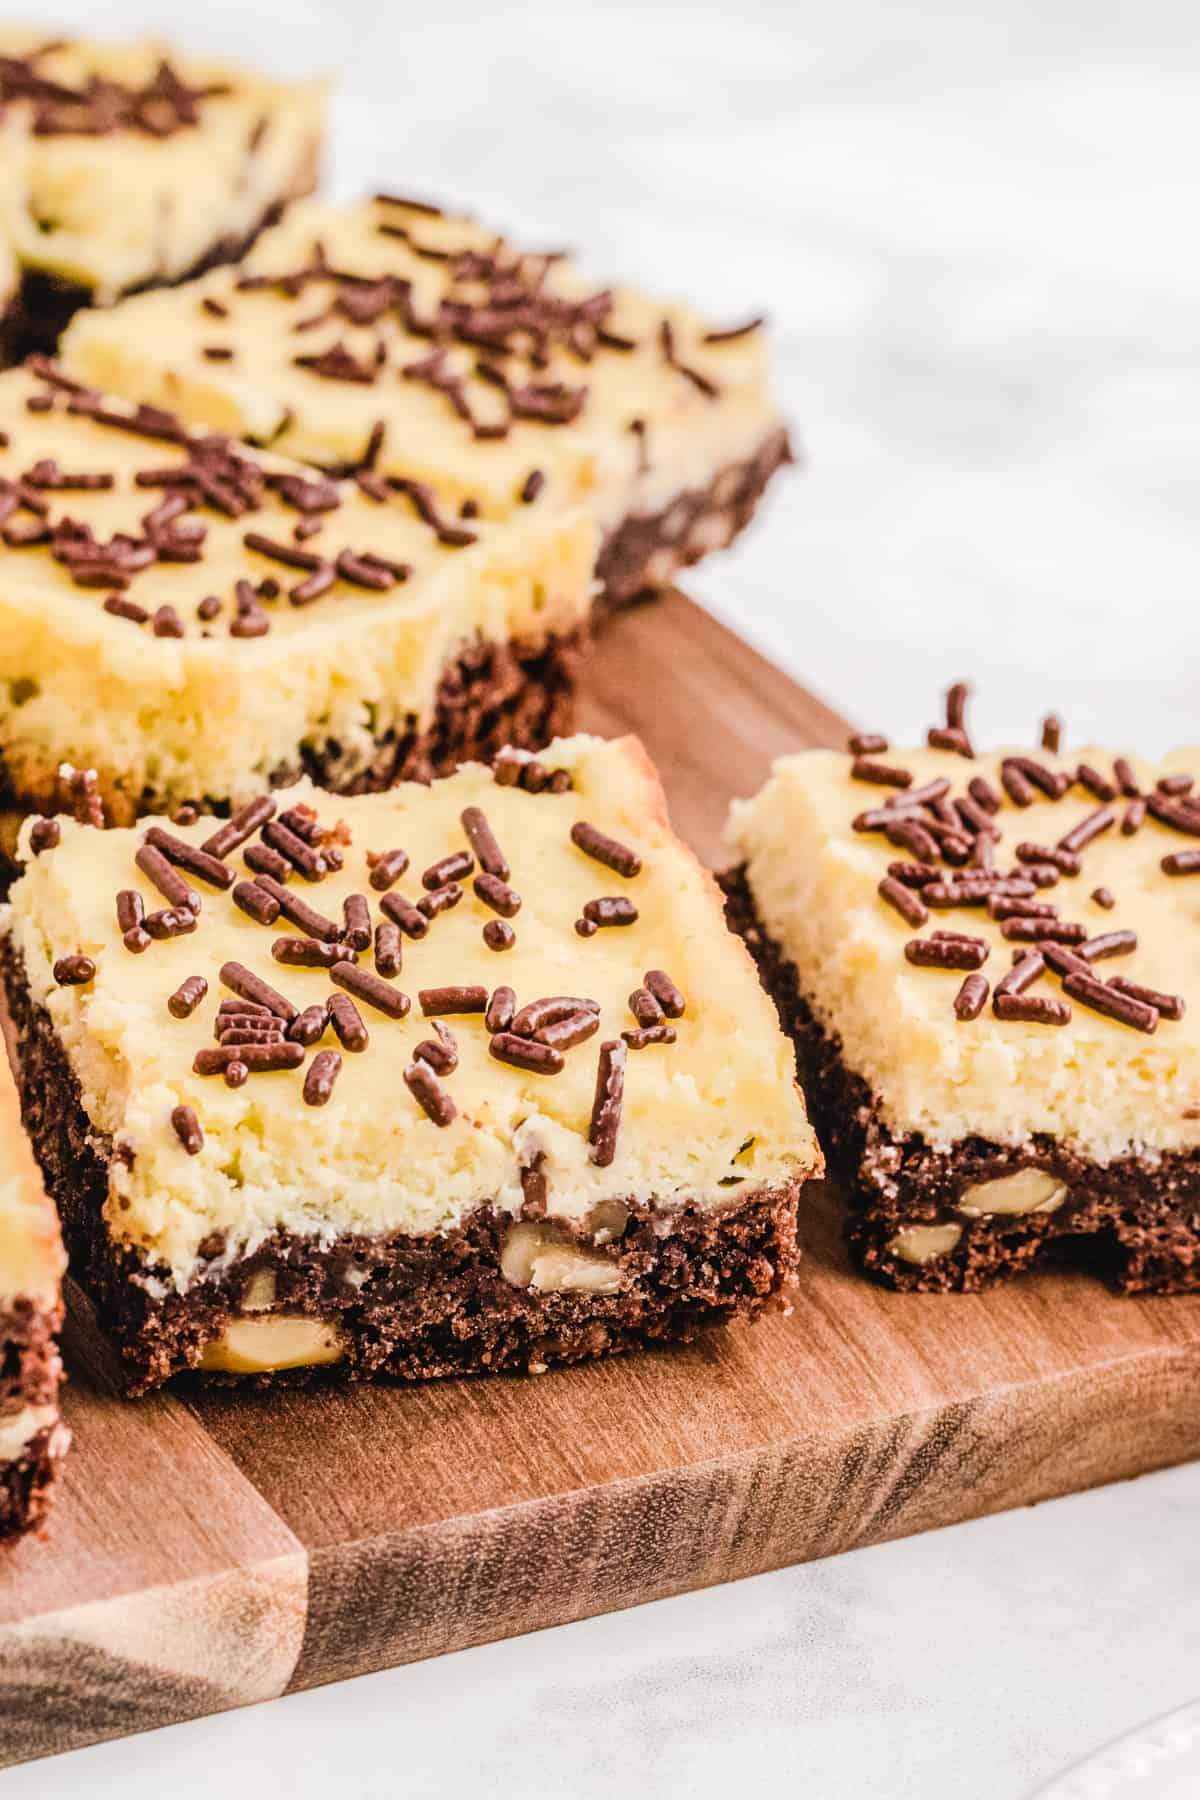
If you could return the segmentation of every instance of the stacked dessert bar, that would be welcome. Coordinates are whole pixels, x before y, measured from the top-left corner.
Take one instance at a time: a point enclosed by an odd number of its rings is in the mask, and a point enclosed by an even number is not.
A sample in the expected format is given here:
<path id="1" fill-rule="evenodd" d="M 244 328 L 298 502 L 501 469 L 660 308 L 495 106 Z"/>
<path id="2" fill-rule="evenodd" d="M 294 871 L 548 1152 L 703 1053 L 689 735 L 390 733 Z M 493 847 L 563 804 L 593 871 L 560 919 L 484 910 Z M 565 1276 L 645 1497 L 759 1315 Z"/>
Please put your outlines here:
<path id="1" fill-rule="evenodd" d="M 794 1271 L 799 1188 L 821 1166 L 781 1031 L 709 878 L 670 830 L 661 786 L 636 741 L 555 741 L 540 760 L 512 753 L 438 781 L 340 801 L 304 784 L 233 814 L 104 831 L 66 820 L 51 837 L 27 825 L 28 866 L 10 899 L 7 976 L 19 1047 L 26 1123 L 61 1210 L 74 1265 L 120 1348 L 135 1393 L 185 1368 L 274 1377 L 285 1371 L 424 1377 L 501 1368 L 534 1369 L 650 1342 L 686 1340 L 704 1325 L 758 1313 Z"/>
<path id="2" fill-rule="evenodd" d="M 851 1237 L 864 1269 L 895 1286 L 921 1290 L 974 1289 L 1023 1269 L 1057 1247 L 1107 1274 L 1125 1291 L 1176 1292 L 1200 1287 L 1200 961 L 1196 928 L 1200 867 L 1200 751 L 1183 751 L 1158 764 L 1098 747 L 1065 753 L 1057 719 L 1047 719 L 1041 747 L 978 754 L 964 722 L 965 689 L 956 687 L 925 748 L 892 750 L 881 736 L 853 738 L 846 754 L 817 750 L 781 759 L 760 795 L 734 809 L 729 840 L 738 864 L 728 883 L 731 919 L 744 934 L 796 1044 L 813 1112 L 856 1204 Z"/>
<path id="3" fill-rule="evenodd" d="M 262 238 L 240 268 L 75 319 L 61 346 L 65 367 L 85 381 L 245 438 L 334 472 L 353 470 L 430 482 L 458 508 L 490 518 L 586 503 L 603 535 L 597 570 L 609 604 L 668 585 L 678 570 L 727 543 L 747 521 L 772 474 L 790 458 L 787 433 L 770 390 L 764 324 L 754 317 L 728 325 L 705 319 L 685 304 L 587 282 L 569 258 L 522 249 L 479 222 L 400 196 L 378 196 L 346 207 L 304 202 Z"/>
<path id="4" fill-rule="evenodd" d="M 7 268 L 0 345 L 11 356 L 51 347 L 71 312 L 83 304 L 108 305 L 125 293 L 178 281 L 244 253 L 263 226 L 279 218 L 289 201 L 315 185 L 321 142 L 325 93 L 319 83 L 280 84 L 226 65 L 179 55 L 156 44 L 113 46 L 51 38 L 47 31 L 0 29 L 0 153 L 0 279 Z"/>

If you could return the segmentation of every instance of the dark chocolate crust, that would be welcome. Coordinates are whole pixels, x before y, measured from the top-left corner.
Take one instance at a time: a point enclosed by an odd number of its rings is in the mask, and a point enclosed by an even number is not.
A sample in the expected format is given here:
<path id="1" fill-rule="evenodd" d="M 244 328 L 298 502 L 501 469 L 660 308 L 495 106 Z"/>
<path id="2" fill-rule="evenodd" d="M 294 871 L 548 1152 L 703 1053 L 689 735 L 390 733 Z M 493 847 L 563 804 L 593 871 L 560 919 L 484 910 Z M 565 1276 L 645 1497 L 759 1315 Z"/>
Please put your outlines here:
<path id="1" fill-rule="evenodd" d="M 0 1546 L 42 1526 L 51 1502 L 61 1457 L 59 1452 L 60 1428 L 52 1424 L 32 1438 L 15 1460 L 0 1466 Z"/>
<path id="2" fill-rule="evenodd" d="M 351 794 L 382 791 L 403 780 L 427 781 L 452 773 L 460 763 L 472 760 L 491 762 L 503 747 L 535 750 L 573 729 L 578 672 L 590 646 L 590 628 L 585 625 L 534 645 L 481 643 L 467 645 L 441 675 L 431 722 L 422 729 L 411 715 L 404 732 L 381 734 L 370 762 L 347 765 L 338 743 L 297 747 L 295 759 L 271 771 L 271 786 L 286 787 L 304 775 L 334 793 Z M 167 805 L 163 797 L 147 790 L 132 798 L 121 784 L 120 771 L 97 770 L 107 823 L 119 826 Z M 69 796 L 58 779 L 44 792 L 19 791 L 7 773 L 0 753 L 0 812 L 49 814 L 69 810 Z M 0 898 L 19 871 L 0 845 Z M 191 801 L 205 811 L 228 813 L 228 796 L 193 796 Z"/>
<path id="3" fill-rule="evenodd" d="M 736 869 L 722 877 L 729 923 L 743 937 L 796 1049 L 799 1074 L 830 1166 L 849 1194 L 854 1211 L 848 1225 L 851 1247 L 862 1271 L 896 1289 L 927 1291 L 978 1291 L 1042 1260 L 1066 1261 L 1103 1276 L 1122 1293 L 1200 1292 L 1200 1153 L 1134 1154 L 1103 1165 L 1087 1160 L 1045 1133 L 1014 1147 L 972 1136 L 944 1149 L 929 1145 L 919 1134 L 893 1135 L 868 1084 L 845 1063 L 841 1042 L 823 1028 L 803 995 L 800 974 L 762 927 L 743 871 Z M 1069 1188 L 1064 1203 L 1052 1213 L 969 1217 L 957 1207 L 965 1188 L 1031 1168 L 1050 1174 Z M 962 1227 L 956 1248 L 923 1264 L 906 1263 L 887 1247 L 905 1225 L 951 1223 Z"/>
<path id="4" fill-rule="evenodd" d="M 56 1405 L 61 1371 L 56 1335 L 61 1319 L 57 1309 L 52 1312 L 26 1298 L 17 1298 L 0 1309 L 0 1420 L 27 1407 Z M 61 1429 L 52 1423 L 32 1438 L 17 1457 L 0 1465 L 0 1543 L 40 1526 L 49 1504 L 63 1443 Z"/>
<path id="5" fill-rule="evenodd" d="M 645 1210 L 629 1204 L 626 1228 L 603 1252 L 622 1270 L 624 1286 L 619 1294 L 545 1293 L 512 1285 L 500 1272 L 500 1249 L 510 1220 L 485 1204 L 456 1230 L 439 1235 L 371 1238 L 343 1235 L 329 1244 L 280 1232 L 247 1257 L 225 1266 L 220 1241 L 203 1246 L 213 1267 L 183 1294 L 151 1279 L 157 1272 L 110 1241 L 103 1215 L 112 1150 L 91 1127 L 63 1048 L 44 1009 L 31 1003 L 20 961 L 6 942 L 3 969 L 20 1045 L 20 1087 L 24 1121 L 60 1214 L 74 1274 L 96 1301 L 100 1319 L 121 1352 L 127 1390 L 138 1395 L 198 1363 L 205 1344 L 235 1317 L 246 1280 L 262 1269 L 275 1274 L 275 1309 L 338 1324 L 347 1348 L 341 1364 L 253 1377 L 206 1376 L 202 1379 L 304 1382 L 313 1379 L 428 1378 L 505 1370 L 529 1371 L 654 1343 L 687 1342 L 705 1327 L 756 1316 L 791 1277 L 797 1260 L 796 1217 L 800 1181 L 749 1193 L 720 1214 L 685 1205 L 670 1235 L 660 1236 Z"/>
<path id="6" fill-rule="evenodd" d="M 630 515 L 604 541 L 597 561 L 597 575 L 603 586 L 599 610 L 610 610 L 669 587 L 681 570 L 694 564 L 712 550 L 725 547 L 748 525 L 773 474 L 794 460 L 786 429 L 780 427 L 769 435 L 750 459 L 725 466 L 706 487 L 683 491 L 656 515 Z"/>

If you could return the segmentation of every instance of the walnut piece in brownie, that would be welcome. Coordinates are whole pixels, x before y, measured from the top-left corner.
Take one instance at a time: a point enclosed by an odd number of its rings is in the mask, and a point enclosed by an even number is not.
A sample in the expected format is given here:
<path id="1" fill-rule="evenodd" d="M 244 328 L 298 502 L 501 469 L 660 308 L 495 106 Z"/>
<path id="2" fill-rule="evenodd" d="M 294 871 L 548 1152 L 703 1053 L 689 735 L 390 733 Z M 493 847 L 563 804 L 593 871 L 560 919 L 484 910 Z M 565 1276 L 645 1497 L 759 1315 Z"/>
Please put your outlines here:
<path id="1" fill-rule="evenodd" d="M 320 82 L 278 83 L 236 67 L 187 56 L 153 43 L 112 45 L 56 38 L 44 29 L 0 28 L 0 110 L 4 115 L 4 162 L 0 178 L 0 233 L 9 246 L 17 273 L 1 340 L 9 356 L 51 348 L 71 312 L 83 304 L 109 305 L 122 294 L 181 280 L 245 252 L 263 225 L 281 216 L 288 203 L 314 186 L 322 138 L 325 87 Z M 209 321 L 219 340 L 219 319 Z"/>
<path id="2" fill-rule="evenodd" d="M 866 1271 L 902 1288 L 974 1288 L 1012 1273 L 1056 1246 L 1133 1292 L 1200 1288 L 1200 881 L 1199 750 L 1179 751 L 1158 765 L 1105 749 L 1065 750 L 1057 717 L 1046 720 L 1039 749 L 976 753 L 965 720 L 966 686 L 958 683 L 924 749 L 896 751 L 874 736 L 870 755 L 815 751 L 780 759 L 760 795 L 735 807 L 727 837 L 738 865 L 729 882 L 730 908 L 796 1041 L 812 1107 L 830 1154 L 854 1189 L 852 1240 Z"/>
<path id="3" fill-rule="evenodd" d="M 21 1122 L 16 1091 L 4 1051 L 0 1047 L 0 1543 L 41 1525 L 50 1500 L 59 1464 L 70 1442 L 59 1412 L 60 1357 L 56 1341 L 62 1317 L 60 1285 L 65 1263 L 55 1210 L 46 1193 Z"/>
<path id="4" fill-rule="evenodd" d="M 211 423 L 328 470 L 360 469 L 364 479 L 407 478 L 417 504 L 423 483 L 444 496 L 446 517 L 505 517 L 587 503 L 602 533 L 599 570 L 609 602 L 669 584 L 679 569 L 727 543 L 744 526 L 772 473 L 790 458 L 786 431 L 770 389 L 765 328 L 759 318 L 716 326 L 687 307 L 626 288 L 596 287 L 563 256 L 523 250 L 479 222 L 398 196 L 380 196 L 345 207 L 305 202 L 262 239 L 239 271 L 222 270 L 174 292 L 139 297 L 111 313 L 79 315 L 63 342 L 63 355 L 73 374 L 134 399 L 176 406 L 189 421 Z M 222 309 L 219 332 L 209 312 L 214 303 Z"/>
<path id="5" fill-rule="evenodd" d="M 112 824 L 187 802 L 234 803 L 306 771 L 337 790 L 381 786 L 403 774 L 426 775 L 513 741 L 532 748 L 569 723 L 574 669 L 587 638 L 595 528 L 580 508 L 446 528 L 392 483 L 372 495 L 210 433 L 189 431 L 170 413 L 110 401 L 66 378 L 54 364 L 38 359 L 0 376 L 0 807 L 51 812 L 62 805 L 60 767 L 95 770 L 103 808 Z"/>
<path id="6" fill-rule="evenodd" d="M 651 1341 L 685 1340 L 703 1325 L 757 1313 L 793 1272 L 798 1190 L 821 1162 L 795 1086 L 791 1052 L 709 878 L 671 831 L 659 781 L 636 740 L 560 739 L 539 759 L 514 753 L 432 784 L 336 801 L 306 784 L 232 816 L 100 832 L 63 820 L 58 841 L 31 858 L 11 896 L 8 983 L 21 1044 L 25 1118 L 63 1216 L 74 1265 L 123 1353 L 131 1387 L 140 1390 L 186 1368 L 277 1377 L 289 1370 L 418 1376 L 562 1362 Z M 615 881 L 637 908 L 634 922 L 579 938 L 573 923 Z M 495 912 L 471 878 L 482 861 L 508 872 L 510 943 L 495 944 Z M 188 929 L 149 931 L 173 901 Z M 370 879 L 386 857 L 397 878 L 381 891 Z M 260 871 L 263 848 L 281 859 L 281 878 Z"/>

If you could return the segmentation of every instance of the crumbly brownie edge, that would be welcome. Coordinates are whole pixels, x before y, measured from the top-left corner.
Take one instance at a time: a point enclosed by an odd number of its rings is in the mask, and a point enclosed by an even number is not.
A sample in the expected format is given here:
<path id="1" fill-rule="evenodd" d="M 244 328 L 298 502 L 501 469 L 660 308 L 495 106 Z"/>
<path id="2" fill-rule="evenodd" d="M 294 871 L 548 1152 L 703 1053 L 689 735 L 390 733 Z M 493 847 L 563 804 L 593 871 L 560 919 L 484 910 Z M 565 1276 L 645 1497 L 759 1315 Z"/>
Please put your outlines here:
<path id="1" fill-rule="evenodd" d="M 52 1423 L 34 1436 L 15 1459 L 0 1466 L 0 1548 L 31 1531 L 40 1529 L 50 1507 L 62 1457 L 64 1434 L 61 1425 Z"/>
<path id="2" fill-rule="evenodd" d="M 706 487 L 684 490 L 664 509 L 653 515 L 632 514 L 605 539 L 598 558 L 597 575 L 603 587 L 596 609 L 601 614 L 670 586 L 682 568 L 693 565 L 710 552 L 727 546 L 749 523 L 773 474 L 794 459 L 786 428 L 772 430 L 749 459 L 725 466 Z"/>
<path id="3" fill-rule="evenodd" d="M 276 1309 L 338 1322 L 347 1343 L 345 1360 L 321 1371 L 302 1369 L 267 1376 L 205 1379 L 296 1383 L 314 1379 L 429 1378 L 504 1370 L 523 1372 L 655 1343 L 688 1342 L 706 1327 L 758 1315 L 794 1275 L 797 1256 L 796 1216 L 801 1180 L 753 1191 L 719 1214 L 685 1205 L 664 1237 L 646 1209 L 630 1203 L 626 1230 L 605 1252 L 621 1269 L 627 1285 L 619 1294 L 542 1293 L 510 1284 L 500 1273 L 500 1247 L 511 1220 L 484 1205 L 458 1228 L 442 1235 L 374 1238 L 344 1235 L 325 1245 L 280 1232 L 246 1257 L 221 1267 L 221 1243 L 210 1245 L 213 1273 L 179 1294 L 131 1251 L 112 1244 L 103 1217 L 112 1147 L 94 1131 L 82 1105 L 79 1087 L 46 1011 L 31 1002 L 20 961 L 9 942 L 3 945 L 4 976 L 20 1044 L 20 1085 L 23 1115 L 50 1192 L 57 1201 L 74 1273 L 97 1303 L 100 1319 L 121 1352 L 128 1392 L 140 1394 L 196 1363 L 206 1342 L 238 1314 L 237 1302 L 247 1280 L 261 1270 L 274 1274 Z"/>
<path id="4" fill-rule="evenodd" d="M 919 1134 L 893 1135 L 867 1082 L 844 1062 L 841 1042 L 821 1025 L 802 991 L 800 973 L 762 926 L 742 868 L 721 876 L 729 925 L 743 937 L 796 1051 L 798 1069 L 821 1141 L 854 1210 L 849 1222 L 850 1245 L 862 1271 L 896 1289 L 924 1291 L 979 1291 L 1042 1259 L 1066 1260 L 1106 1277 L 1120 1292 L 1177 1293 L 1200 1291 L 1200 1153 L 1134 1154 L 1104 1165 L 1088 1160 L 1044 1133 L 1013 1147 L 973 1136 L 945 1148 L 930 1146 Z M 965 1188 L 1030 1168 L 1044 1171 L 1067 1185 L 1069 1194 L 1057 1212 L 969 1218 L 955 1203 Z M 962 1227 L 956 1248 L 923 1264 L 908 1263 L 888 1249 L 897 1232 L 906 1225 L 952 1223 Z"/>
<path id="5" fill-rule="evenodd" d="M 28 1407 L 56 1406 L 61 1375 L 61 1363 L 56 1340 L 61 1321 L 61 1309 L 50 1310 L 23 1296 L 0 1305 L 0 1422 Z M 51 1421 L 24 1445 L 18 1455 L 0 1465 L 0 1543 L 39 1526 L 45 1514 L 66 1440 L 60 1425 Z"/>
<path id="6" fill-rule="evenodd" d="M 275 788 L 290 786 L 304 774 L 331 792 L 347 795 L 383 791 L 403 780 L 427 781 L 452 773 L 462 761 L 491 762 L 503 747 L 535 750 L 573 730 L 579 669 L 590 647 L 590 629 L 585 624 L 568 633 L 553 635 L 537 644 L 482 642 L 466 646 L 442 673 L 429 725 L 421 729 L 411 714 L 403 734 L 392 730 L 378 738 L 370 761 L 349 763 L 337 743 L 298 747 L 294 759 L 272 770 L 268 782 Z M 228 796 L 169 796 L 145 790 L 133 798 L 125 787 L 121 771 L 98 768 L 98 789 L 109 825 L 127 825 L 146 812 L 171 809 L 187 798 L 206 811 L 228 812 Z M 22 817 L 34 811 L 49 814 L 70 809 L 55 762 L 48 761 L 40 782 L 19 784 L 8 772 L 0 750 L 0 812 Z M 10 853 L 0 843 L 0 898 L 19 871 Z"/>

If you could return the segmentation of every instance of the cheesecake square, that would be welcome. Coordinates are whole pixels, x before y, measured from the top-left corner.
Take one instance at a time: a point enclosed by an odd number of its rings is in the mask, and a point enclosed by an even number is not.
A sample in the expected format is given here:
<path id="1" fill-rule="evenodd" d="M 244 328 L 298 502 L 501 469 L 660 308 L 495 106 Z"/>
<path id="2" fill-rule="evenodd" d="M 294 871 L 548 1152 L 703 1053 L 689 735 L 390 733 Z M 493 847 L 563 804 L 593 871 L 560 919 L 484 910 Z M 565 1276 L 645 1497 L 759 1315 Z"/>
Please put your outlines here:
<path id="1" fill-rule="evenodd" d="M 61 1364 L 57 1341 L 62 1318 L 61 1283 L 65 1262 L 55 1209 L 48 1198 L 21 1121 L 16 1089 L 4 1050 L 0 1044 L 0 1544 L 42 1525 L 62 1458 L 70 1442 L 58 1408 Z"/>
<path id="2" fill-rule="evenodd" d="M 34 360 L 0 376 L 0 791 L 10 813 L 53 812 L 75 804 L 80 771 L 109 823 L 128 823 L 141 812 L 239 803 L 304 774 L 339 792 L 379 787 L 404 776 L 426 778 L 510 744 L 534 747 L 570 725 L 577 662 L 588 640 L 595 530 L 585 512 L 530 513 L 506 522 L 464 521 L 430 488 L 398 479 L 369 493 L 182 424 L 164 411 L 112 402 L 64 377 L 53 363 Z"/>
<path id="3" fill-rule="evenodd" d="M 865 1272 L 897 1288 L 972 1291 L 1052 1256 L 1088 1267 L 1127 1292 L 1187 1292 L 1200 1286 L 1200 750 L 1182 750 L 1157 763 L 1102 747 L 1065 750 L 1059 721 L 1048 718 L 1040 747 L 976 752 L 964 721 L 961 684 L 923 747 L 894 750 L 877 734 L 852 739 L 847 752 L 813 751 L 781 758 L 759 795 L 734 807 L 728 840 L 736 865 L 727 882 L 731 919 L 743 933 L 796 1044 L 813 1118 L 852 1198 L 851 1241 Z"/>
<path id="4" fill-rule="evenodd" d="M 304 783 L 232 816 L 101 831 L 68 819 L 41 850 L 25 827 L 26 868 L 5 914 L 8 993 L 19 1039 L 25 1120 L 61 1211 L 76 1276 L 92 1294 L 137 1393 L 182 1370 L 268 1378 L 438 1376 L 502 1369 L 531 1370 L 646 1344 L 684 1341 L 706 1326 L 757 1315 L 793 1275 L 799 1189 L 821 1162 L 796 1086 L 792 1053 L 740 941 L 726 929 L 718 889 L 671 830 L 660 784 L 639 743 L 576 737 L 439 780 L 338 800 Z"/>
<path id="5" fill-rule="evenodd" d="M 787 434 L 770 386 L 766 334 L 761 319 L 716 323 L 682 303 L 588 281 L 570 258 L 522 249 L 479 222 L 401 196 L 379 196 L 342 207 L 307 201 L 261 239 L 238 271 L 223 270 L 170 294 L 146 295 L 107 314 L 79 315 L 63 343 L 66 365 L 82 379 L 331 470 L 418 477 L 487 518 L 585 503 L 602 533 L 597 573 L 610 603 L 668 585 L 680 569 L 728 542 L 747 522 L 769 478 L 790 457 Z"/>
<path id="6" fill-rule="evenodd" d="M 321 145 L 325 96 L 321 82 L 281 83 L 230 65 L 179 53 L 159 43 L 107 44 L 54 37 L 43 29 L 0 28 L 0 105 L 8 132 L 1 185 L 11 193 L 12 206 L 0 206 L 0 226 L 9 238 L 20 279 L 6 321 L 3 345 L 12 359 L 34 349 L 50 350 L 71 313 L 81 305 L 108 305 L 125 293 L 179 281 L 243 253 L 265 225 L 280 218 L 288 202 L 314 187 Z"/>

